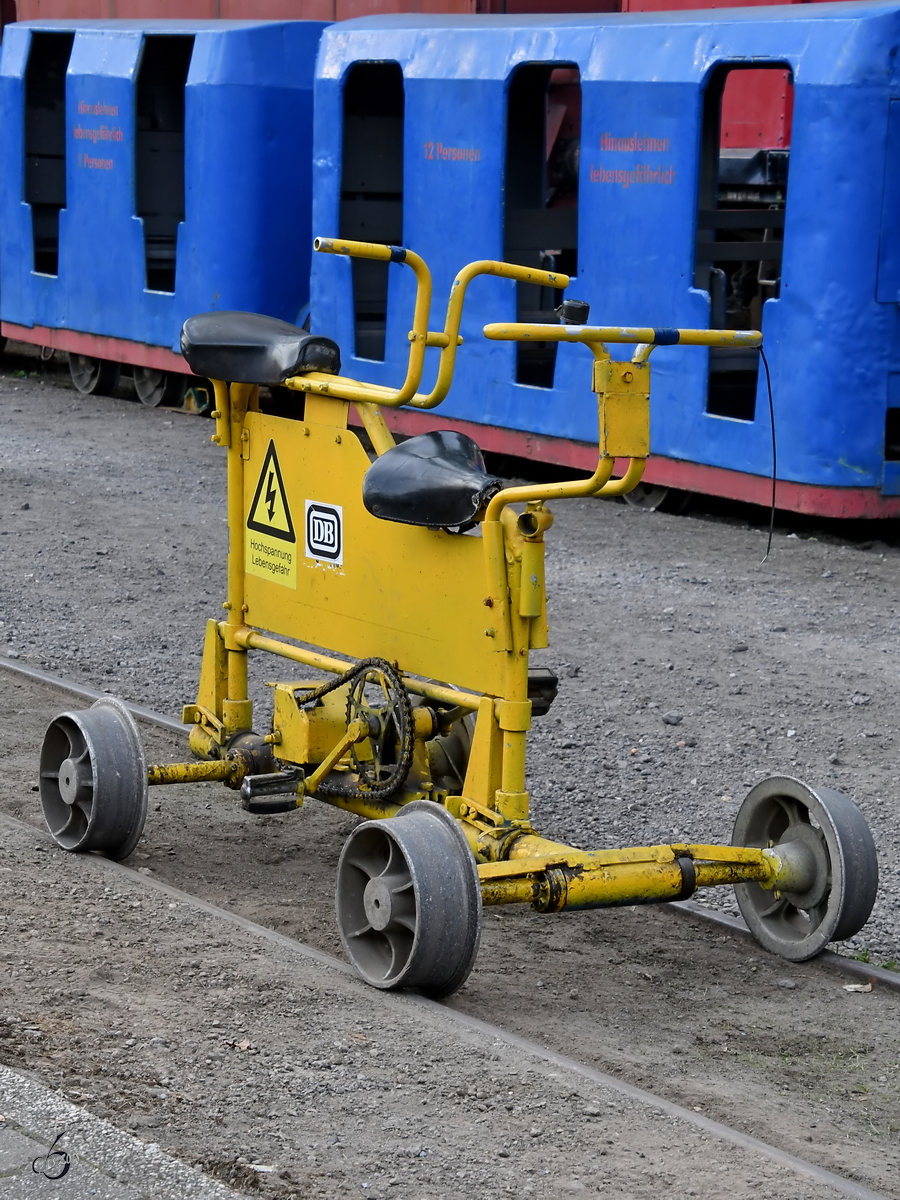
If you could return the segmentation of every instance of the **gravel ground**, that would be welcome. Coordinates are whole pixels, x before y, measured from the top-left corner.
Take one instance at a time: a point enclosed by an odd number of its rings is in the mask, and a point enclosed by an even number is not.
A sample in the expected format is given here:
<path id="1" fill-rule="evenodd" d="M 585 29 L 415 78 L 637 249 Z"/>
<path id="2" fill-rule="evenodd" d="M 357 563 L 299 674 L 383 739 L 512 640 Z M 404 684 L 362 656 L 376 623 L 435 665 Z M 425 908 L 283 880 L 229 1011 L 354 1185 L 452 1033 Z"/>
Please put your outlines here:
<path id="1" fill-rule="evenodd" d="M 787 964 L 743 937 L 690 920 L 665 905 L 542 916 L 522 906 L 486 910 L 474 973 L 446 1006 L 511 1031 L 900 1200 L 900 1059 L 897 1052 L 900 993 L 874 985 L 872 992 L 845 990 L 866 985 L 819 962 Z M 61 1003 L 81 1010 L 86 990 L 91 1033 L 71 1056 L 40 1058 L 26 1047 L 24 1060 L 53 1083 L 61 1072 L 68 1088 L 82 1086 L 82 1054 L 104 1086 L 84 1089 L 99 1116 L 137 1111 L 138 1128 L 170 1150 L 192 1162 L 206 1153 L 207 1108 L 195 1101 L 179 1110 L 175 1136 L 167 1132 L 173 1113 L 146 1108 L 147 1094 L 135 1093 L 130 1059 L 110 1059 L 104 1039 L 107 1016 L 132 1003 L 131 983 L 161 972 L 161 989 L 171 992 L 191 982 L 191 1004 L 228 1008 L 234 961 L 229 933 L 205 943 L 182 941 L 180 926 L 161 926 L 151 912 L 138 934 L 118 930 L 128 906 L 105 909 L 80 890 L 79 870 L 93 871 L 90 859 L 69 859 L 48 840 L 37 801 L 34 733 L 77 701 L 46 686 L 0 671 L 0 760 L 5 765 L 0 811 L 32 825 L 51 858 L 35 853 L 34 863 L 61 863 L 59 878 L 48 872 L 23 886 L 0 859 L 0 882 L 14 894 L 13 919 L 0 934 L 17 974 L 0 1005 L 29 1025 L 61 988 Z M 356 818 L 325 805 L 309 803 L 297 814 L 257 818 L 245 814 L 229 791 L 211 785 L 155 790 L 145 834 L 130 861 L 142 879 L 162 881 L 319 950 L 341 957 L 332 901 L 338 853 Z M 184 740 L 151 724 L 141 727 L 149 761 L 166 762 L 183 758 Z M 170 1054 L 184 1071 L 195 1025 L 171 1010 L 172 1046 L 161 1051 L 159 1071 Z M 54 937 L 75 947 L 101 974 L 80 974 L 80 991 L 67 983 L 68 970 L 55 951 Z M 379 1020 L 371 992 L 363 991 L 360 1011 L 347 998 L 344 1016 L 364 1032 Z M 495 1092 L 476 1080 L 467 1094 L 479 1113 L 503 1113 Z M 238 959 L 249 996 L 257 958 Z M 223 1080 L 211 1075 L 209 1094 L 221 1103 Z M 254 1002 L 241 999 L 240 1020 L 250 1020 Z M 34 992 L 21 993 L 23 979 L 32 980 Z M 25 973 L 22 962 L 42 967 Z"/>
<path id="2" fill-rule="evenodd" d="M 835 525 L 812 534 L 777 532 L 770 561 L 760 567 L 766 540 L 758 526 L 737 518 L 648 514 L 617 504 L 580 502 L 558 510 L 549 562 L 552 650 L 540 654 L 564 676 L 560 699 L 545 720 L 535 722 L 531 761 L 536 821 L 556 836 L 583 844 L 632 844 L 729 838 L 738 807 L 749 788 L 765 776 L 786 774 L 848 793 L 860 806 L 874 833 L 880 861 L 880 894 L 871 920 L 843 949 L 889 963 L 900 959 L 900 813 L 892 761 L 898 729 L 896 689 L 900 552 L 884 541 L 847 543 Z M 696 899 L 737 911 L 730 890 L 699 892 Z M 881 525 L 881 537 L 898 537 L 898 528 Z"/>
<path id="3" fill-rule="evenodd" d="M 60 1093 L 0 1064 L 0 1200 L 107 1200 L 237 1200 L 238 1193 L 159 1150 L 158 1146 L 140 1139 L 65 1099 Z M 0 1024 L 0 1038 L 10 1039 L 15 1046 L 18 1020 L 9 1010 Z M 65 1178 L 61 1196 L 57 1180 Z M 8 857 L 2 869 L 11 873 Z"/>
<path id="4" fill-rule="evenodd" d="M 879 962 L 898 958 L 897 813 L 885 755 L 896 734 L 886 655 L 897 635 L 893 599 L 900 562 L 890 528 L 876 527 L 865 550 L 840 527 L 781 529 L 764 569 L 758 512 L 702 510 L 691 518 L 648 515 L 615 503 L 557 504 L 549 556 L 552 649 L 539 656 L 562 676 L 561 698 L 533 732 L 532 781 L 536 821 L 545 833 L 595 845 L 727 836 L 742 791 L 765 773 L 791 772 L 845 790 L 860 802 L 873 827 L 881 858 L 883 890 L 874 918 L 851 947 Z M 498 1023 L 892 1194 L 900 1167 L 900 1066 L 896 1052 L 897 997 L 889 992 L 846 993 L 843 978 L 812 964 L 789 967 L 744 941 L 685 921 L 662 908 L 544 916 L 512 910 L 487 914 L 479 965 L 453 1006 Z M 204 621 L 218 611 L 225 575 L 224 455 L 209 443 L 210 423 L 117 400 L 78 397 L 58 378 L 7 373 L 0 380 L 5 435 L 0 453 L 0 652 L 170 713 L 194 695 Z M 134 862 L 140 869 L 334 953 L 337 948 L 330 900 L 337 853 L 354 819 L 313 803 L 293 817 L 252 819 L 221 789 L 168 789 L 157 798 Z M 253 979 L 266 997 L 266 977 L 251 958 L 231 959 L 228 938 L 206 949 L 157 924 L 153 936 L 94 942 L 117 955 L 117 1004 L 147 984 L 142 962 L 159 940 L 149 971 L 167 980 L 176 960 L 191 1004 L 220 997 L 218 976 L 240 969 L 243 991 L 229 1009 L 230 1028 L 253 1035 Z M 40 734 L 53 712 L 81 705 L 9 676 L 5 681 L 0 751 L 7 777 L 0 808 L 39 826 L 33 787 Z M 37 873 L 24 923 L 33 939 L 39 913 L 64 926 L 73 948 L 105 933 L 104 914 L 65 883 L 54 907 L 53 876 Z M 207 1109 L 194 1091 L 165 1147 L 191 1160 L 205 1135 Z M 12 994 L 27 1026 L 53 1002 L 53 984 L 20 972 Z M 161 1006 L 157 1024 L 173 1031 L 172 1058 L 186 1072 L 192 1009 Z M 89 988 L 90 1060 L 108 1062 L 102 1004 L 109 991 L 100 976 Z M 91 1103 L 118 1114 L 115 1097 L 131 1095 L 126 1058 Z M 146 729 L 149 759 L 173 759 L 184 751 L 172 736 Z M 35 1071 L 77 1073 L 74 1056 L 34 1057 Z M 219 1105 L 227 1081 L 211 1076 L 209 1107 Z M 53 952 L 34 942 L 40 962 Z M 235 1091 L 235 1112 L 249 1094 Z"/>

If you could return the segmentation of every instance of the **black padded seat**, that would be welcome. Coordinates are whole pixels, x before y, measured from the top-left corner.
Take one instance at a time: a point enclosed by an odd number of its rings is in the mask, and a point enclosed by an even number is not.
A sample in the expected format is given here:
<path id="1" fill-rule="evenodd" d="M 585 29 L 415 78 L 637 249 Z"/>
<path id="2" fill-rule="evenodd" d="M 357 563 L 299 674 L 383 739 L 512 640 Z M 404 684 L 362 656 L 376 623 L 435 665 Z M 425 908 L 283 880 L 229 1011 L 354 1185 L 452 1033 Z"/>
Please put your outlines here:
<path id="1" fill-rule="evenodd" d="M 435 431 L 413 437 L 392 448 L 375 460 L 366 473 L 363 484 L 363 502 L 368 512 L 381 519 L 432 528 L 466 529 L 478 522 L 487 503 L 502 488 L 502 481 L 487 473 L 480 448 L 470 437 L 454 431 Z"/>
<path id="2" fill-rule="evenodd" d="M 288 322 L 259 314 L 236 311 L 222 311 L 202 314 L 189 318 L 183 325 L 181 336 L 181 351 L 189 366 L 199 376 L 236 383 L 279 385 L 290 377 L 312 371 L 339 374 L 341 366 L 339 346 L 329 338 L 310 334 Z"/>

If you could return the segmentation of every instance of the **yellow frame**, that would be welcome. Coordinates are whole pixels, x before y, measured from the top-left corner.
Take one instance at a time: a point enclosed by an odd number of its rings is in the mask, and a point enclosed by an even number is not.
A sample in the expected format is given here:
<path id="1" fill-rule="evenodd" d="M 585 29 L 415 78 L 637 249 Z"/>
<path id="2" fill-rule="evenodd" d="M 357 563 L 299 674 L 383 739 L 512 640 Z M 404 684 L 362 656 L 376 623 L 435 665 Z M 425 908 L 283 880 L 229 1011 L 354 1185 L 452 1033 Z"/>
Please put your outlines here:
<path id="1" fill-rule="evenodd" d="M 225 755 L 235 736 L 252 729 L 252 708 L 247 689 L 247 654 L 259 650 L 305 666 L 341 675 L 359 658 L 378 657 L 396 664 L 411 695 L 477 717 L 462 794 L 436 795 L 420 780 L 387 801 L 321 798 L 367 817 L 386 818 L 423 794 L 439 800 L 459 820 L 478 863 L 484 903 L 530 902 L 541 910 L 678 898 L 696 887 L 755 880 L 765 887 L 786 887 L 802 867 L 787 852 L 687 844 L 584 852 L 543 839 L 531 828 L 525 779 L 526 741 L 532 715 L 527 686 L 529 651 L 548 645 L 543 539 L 552 522 L 548 500 L 625 494 L 640 481 L 649 451 L 650 352 L 658 344 L 759 347 L 757 332 L 508 324 L 486 325 L 484 336 L 494 339 L 582 342 L 594 356 L 592 385 L 598 402 L 598 465 L 588 481 L 505 488 L 489 502 L 477 537 L 376 520 L 361 505 L 361 485 L 370 460 L 348 421 L 353 403 L 378 456 L 395 445 L 381 407 L 433 408 L 444 399 L 452 381 L 465 289 L 476 275 L 486 274 L 563 289 L 569 277 L 488 260 L 467 265 L 453 281 L 443 332 L 428 331 L 432 278 L 424 261 L 409 250 L 319 237 L 316 251 L 405 263 L 416 275 L 417 291 L 406 378 L 397 390 L 315 372 L 289 379 L 286 386 L 306 395 L 303 421 L 261 414 L 256 387 L 216 382 L 215 442 L 227 450 L 229 547 L 226 620 L 208 624 L 197 703 L 185 707 L 192 748 L 206 762 L 150 768 L 151 784 L 213 778 L 239 786 L 242 767 Z M 261 495 L 272 452 L 280 464 L 280 519 L 293 522 L 293 551 L 283 550 L 280 576 L 247 563 L 247 523 Z M 342 510 L 344 556 L 332 564 L 301 552 L 306 509 L 311 502 Z M 279 720 L 265 739 L 284 763 L 315 742 L 305 718 Z M 418 391 L 428 346 L 441 352 L 436 385 L 426 396 Z M 321 766 L 330 768 L 365 731 L 345 729 Z M 611 359 L 610 343 L 635 344 L 630 363 Z M 314 793 L 321 771 L 297 787 L 296 804 Z M 280 684 L 275 713 L 283 713 L 296 684 Z M 622 477 L 612 480 L 616 460 L 626 460 Z"/>

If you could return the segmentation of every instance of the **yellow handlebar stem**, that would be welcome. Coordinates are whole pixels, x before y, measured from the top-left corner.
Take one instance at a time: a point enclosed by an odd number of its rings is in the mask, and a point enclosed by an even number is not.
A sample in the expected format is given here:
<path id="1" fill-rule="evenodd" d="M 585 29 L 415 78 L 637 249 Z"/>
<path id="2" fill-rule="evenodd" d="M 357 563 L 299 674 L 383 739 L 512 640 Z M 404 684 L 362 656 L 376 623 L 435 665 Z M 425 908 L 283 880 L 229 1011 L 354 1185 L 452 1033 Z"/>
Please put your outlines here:
<path id="1" fill-rule="evenodd" d="M 608 358 L 607 343 L 638 344 L 632 361 L 645 362 L 654 347 L 660 345 L 724 346 L 758 348 L 763 342 L 759 331 L 710 330 L 638 327 L 597 327 L 570 325 L 548 325 L 533 323 L 495 323 L 484 326 L 484 335 L 491 340 L 572 342 L 586 344 L 597 358 Z M 529 485 L 504 489 L 492 498 L 485 513 L 485 525 L 499 521 L 502 510 L 507 504 L 586 496 L 610 496 L 627 494 L 641 480 L 645 466 L 645 459 L 631 458 L 625 474 L 620 479 L 612 480 L 613 461 L 602 457 L 595 473 L 588 480 L 537 486 Z"/>
<path id="2" fill-rule="evenodd" d="M 425 262 L 411 251 L 399 247 L 341 239 L 315 238 L 315 251 L 406 264 L 415 271 L 417 282 L 417 293 L 413 324 L 409 337 L 411 345 L 406 381 L 399 390 L 337 377 L 295 377 L 284 382 L 293 389 L 350 401 L 396 407 L 406 404 L 419 409 L 431 409 L 440 404 L 447 395 L 452 381 L 464 300 L 468 285 L 477 275 L 492 275 L 534 285 L 565 289 L 570 284 L 569 276 L 492 260 L 482 260 L 468 264 L 457 275 L 451 288 L 443 334 L 430 332 L 427 328 L 431 301 L 431 277 Z M 423 370 L 425 348 L 430 345 L 441 349 L 438 377 L 433 390 L 426 396 L 417 392 Z"/>
<path id="3" fill-rule="evenodd" d="M 503 489 L 492 498 L 487 507 L 484 518 L 484 523 L 499 522 L 502 509 L 510 504 L 540 500 L 542 502 L 557 499 L 577 498 L 597 495 L 604 487 L 608 486 L 615 463 L 612 458 L 604 458 L 599 461 L 595 473 L 589 479 L 538 485 L 524 485 Z"/>

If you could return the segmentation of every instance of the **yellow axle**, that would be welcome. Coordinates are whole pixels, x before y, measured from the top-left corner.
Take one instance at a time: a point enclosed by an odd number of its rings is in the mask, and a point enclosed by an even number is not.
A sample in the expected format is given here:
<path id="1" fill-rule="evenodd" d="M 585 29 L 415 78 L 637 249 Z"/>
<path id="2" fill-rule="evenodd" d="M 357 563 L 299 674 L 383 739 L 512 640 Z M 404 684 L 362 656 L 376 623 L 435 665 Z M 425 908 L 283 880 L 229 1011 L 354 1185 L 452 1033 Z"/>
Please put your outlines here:
<path id="1" fill-rule="evenodd" d="M 528 854 L 532 843 L 544 842 L 541 838 L 524 836 L 513 847 L 526 855 L 509 861 L 480 864 L 478 870 L 484 904 L 530 903 L 536 910 L 545 912 L 687 899 L 697 888 L 756 881 L 764 886 L 773 886 L 778 876 L 779 861 L 765 850 L 697 845 L 665 845 L 590 852 L 569 852 L 553 855 Z"/>

